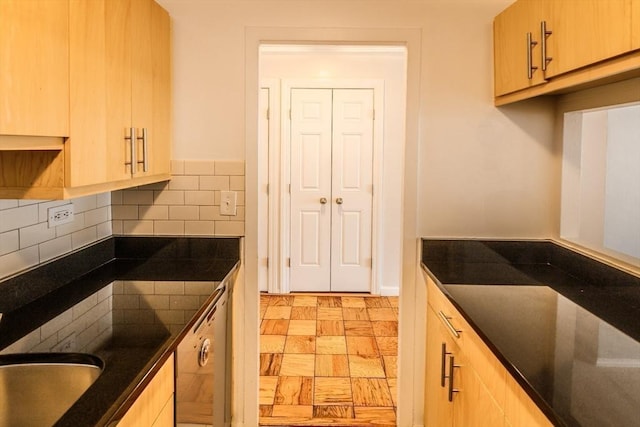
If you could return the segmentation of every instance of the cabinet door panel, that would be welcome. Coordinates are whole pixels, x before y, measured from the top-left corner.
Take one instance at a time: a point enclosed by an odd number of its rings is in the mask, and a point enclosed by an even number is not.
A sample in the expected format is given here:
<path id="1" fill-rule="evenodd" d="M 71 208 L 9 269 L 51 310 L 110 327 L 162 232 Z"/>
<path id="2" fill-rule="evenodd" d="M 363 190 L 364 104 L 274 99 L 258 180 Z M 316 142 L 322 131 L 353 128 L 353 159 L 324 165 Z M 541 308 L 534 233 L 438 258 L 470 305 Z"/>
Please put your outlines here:
<path id="1" fill-rule="evenodd" d="M 427 307 L 427 325 L 425 391 L 425 427 L 444 427 L 453 426 L 453 404 L 448 401 L 448 392 L 446 378 L 444 388 L 442 385 L 442 344 L 446 345 L 449 352 L 453 351 L 454 345 L 444 331 L 439 319 L 431 307 Z M 445 365 L 445 375 L 448 368 Z"/>
<path id="2" fill-rule="evenodd" d="M 0 135 L 57 136 L 69 136 L 69 8 L 67 0 L 0 0 L 0 95 Z"/>
<path id="3" fill-rule="evenodd" d="M 495 81 L 494 93 L 498 96 L 535 86 L 545 82 L 540 62 L 540 18 L 543 14 L 542 2 L 536 0 L 520 0 L 512 5 L 494 19 L 494 65 Z M 530 54 L 527 42 L 527 33 L 531 33 L 533 40 L 539 43 L 532 48 Z M 532 66 L 538 67 L 529 79 L 527 71 L 529 54 Z"/>
<path id="4" fill-rule="evenodd" d="M 550 17 L 547 28 L 553 32 L 548 39 L 548 53 L 553 58 L 547 67 L 546 78 L 551 77 L 595 63 L 631 51 L 631 0 L 546 1 Z"/>
<path id="5" fill-rule="evenodd" d="M 632 16 L 631 28 L 632 28 L 632 50 L 640 49 L 640 0 L 632 0 L 631 10 Z"/>

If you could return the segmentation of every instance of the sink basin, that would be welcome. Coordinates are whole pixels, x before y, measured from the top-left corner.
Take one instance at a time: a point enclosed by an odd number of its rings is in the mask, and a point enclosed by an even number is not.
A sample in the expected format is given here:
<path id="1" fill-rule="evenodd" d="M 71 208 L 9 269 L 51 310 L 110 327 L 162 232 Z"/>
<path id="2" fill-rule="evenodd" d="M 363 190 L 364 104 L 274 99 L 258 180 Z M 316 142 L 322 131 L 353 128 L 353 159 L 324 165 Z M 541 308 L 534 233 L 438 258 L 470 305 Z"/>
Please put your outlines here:
<path id="1" fill-rule="evenodd" d="M 89 354 L 75 353 L 25 353 L 0 355 L 0 427 L 40 427 L 51 426 L 71 407 L 99 376 L 105 365 L 100 358 Z"/>

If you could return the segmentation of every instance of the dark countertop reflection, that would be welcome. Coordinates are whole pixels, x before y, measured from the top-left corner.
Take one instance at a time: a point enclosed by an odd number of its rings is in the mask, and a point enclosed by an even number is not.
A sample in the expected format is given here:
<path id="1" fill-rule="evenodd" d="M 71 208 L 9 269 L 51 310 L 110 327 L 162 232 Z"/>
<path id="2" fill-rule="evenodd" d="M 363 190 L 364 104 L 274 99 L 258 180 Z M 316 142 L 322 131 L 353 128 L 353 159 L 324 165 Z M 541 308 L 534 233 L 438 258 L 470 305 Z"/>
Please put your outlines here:
<path id="1" fill-rule="evenodd" d="M 640 426 L 640 292 L 640 278 L 626 273 L 548 241 L 511 241 L 437 240 L 423 239 L 422 262 L 444 292 L 555 425 L 575 427 L 618 426 Z"/>

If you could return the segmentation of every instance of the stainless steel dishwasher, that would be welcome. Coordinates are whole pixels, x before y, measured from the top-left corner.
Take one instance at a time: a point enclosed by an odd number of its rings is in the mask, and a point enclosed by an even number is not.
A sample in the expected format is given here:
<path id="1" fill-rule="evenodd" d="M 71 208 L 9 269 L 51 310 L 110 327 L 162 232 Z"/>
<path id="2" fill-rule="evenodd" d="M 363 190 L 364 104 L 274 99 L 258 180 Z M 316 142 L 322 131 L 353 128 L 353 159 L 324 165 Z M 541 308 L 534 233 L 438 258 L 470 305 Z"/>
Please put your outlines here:
<path id="1" fill-rule="evenodd" d="M 228 397 L 227 340 L 227 317 L 230 286 L 226 279 L 215 290 L 210 304 L 178 346 L 176 353 L 176 379 L 175 390 L 176 412 L 176 425 L 188 427 L 203 426 L 224 427 L 228 417 Z"/>

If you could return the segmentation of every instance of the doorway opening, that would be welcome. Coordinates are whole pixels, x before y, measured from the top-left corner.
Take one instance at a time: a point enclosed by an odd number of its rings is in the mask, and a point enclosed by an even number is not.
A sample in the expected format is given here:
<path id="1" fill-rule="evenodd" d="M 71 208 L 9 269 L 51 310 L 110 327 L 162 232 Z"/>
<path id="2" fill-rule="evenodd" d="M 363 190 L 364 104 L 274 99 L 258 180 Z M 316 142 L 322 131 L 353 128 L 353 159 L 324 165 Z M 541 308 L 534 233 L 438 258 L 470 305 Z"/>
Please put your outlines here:
<path id="1" fill-rule="evenodd" d="M 295 45 L 260 45 L 259 56 L 260 106 L 259 117 L 258 190 L 258 279 L 260 291 L 278 294 L 293 292 L 363 292 L 378 295 L 398 295 L 400 286 L 402 242 L 401 236 L 406 94 L 407 55 L 405 47 L 395 46 Z"/>

